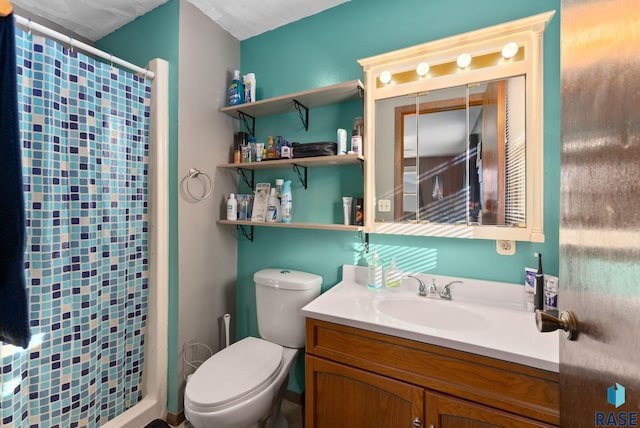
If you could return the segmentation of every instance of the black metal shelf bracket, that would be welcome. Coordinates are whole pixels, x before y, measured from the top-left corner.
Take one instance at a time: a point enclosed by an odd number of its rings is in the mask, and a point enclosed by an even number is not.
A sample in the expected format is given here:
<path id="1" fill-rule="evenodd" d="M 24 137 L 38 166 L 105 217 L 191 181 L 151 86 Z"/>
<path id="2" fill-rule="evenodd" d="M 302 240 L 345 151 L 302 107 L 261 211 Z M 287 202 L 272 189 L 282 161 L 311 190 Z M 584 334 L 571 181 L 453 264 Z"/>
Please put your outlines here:
<path id="1" fill-rule="evenodd" d="M 254 238 L 254 227 L 253 225 L 249 226 L 250 230 L 249 234 L 245 228 L 245 225 L 236 225 L 236 229 L 241 231 L 241 232 L 245 238 L 252 242 L 253 242 Z"/>
<path id="2" fill-rule="evenodd" d="M 361 167 L 362 174 L 364 175 L 364 159 L 359 159 L 359 163 Z"/>
<path id="3" fill-rule="evenodd" d="M 237 174 L 242 176 L 243 180 L 250 188 L 252 191 L 254 188 L 254 170 L 245 169 L 240 167 L 239 166 L 236 170 Z M 246 171 L 250 171 L 250 179 L 246 176 Z"/>
<path id="4" fill-rule="evenodd" d="M 305 190 L 307 189 L 308 183 L 307 167 L 302 165 L 294 164 L 293 163 L 293 168 L 296 172 L 298 176 L 299 179 L 303 185 Z M 304 169 L 304 173 L 302 175 L 300 169 Z"/>
<path id="5" fill-rule="evenodd" d="M 299 114 L 300 118 L 305 129 L 305 131 L 308 131 L 309 123 L 309 109 L 305 106 L 299 102 L 297 100 L 293 99 L 294 105 Z M 302 110 L 304 110 L 304 116 L 302 111 Z"/>
<path id="6" fill-rule="evenodd" d="M 243 112 L 239 110 L 238 109 L 238 114 L 239 118 L 243 121 L 245 127 L 250 133 L 250 135 L 255 137 L 255 117 L 254 117 Z M 249 125 L 248 119 L 251 119 L 251 125 Z"/>
<path id="7" fill-rule="evenodd" d="M 358 93 L 360 98 L 364 101 L 364 88 L 358 85 L 357 87 Z"/>

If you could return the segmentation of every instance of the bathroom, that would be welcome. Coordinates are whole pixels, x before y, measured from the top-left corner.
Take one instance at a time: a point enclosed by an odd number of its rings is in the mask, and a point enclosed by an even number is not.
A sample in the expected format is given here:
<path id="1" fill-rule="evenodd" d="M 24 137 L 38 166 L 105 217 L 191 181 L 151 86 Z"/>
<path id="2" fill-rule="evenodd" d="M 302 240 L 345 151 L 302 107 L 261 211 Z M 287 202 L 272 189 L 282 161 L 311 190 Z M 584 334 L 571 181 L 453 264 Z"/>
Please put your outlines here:
<path id="1" fill-rule="evenodd" d="M 544 254 L 545 272 L 558 276 L 560 269 L 560 160 L 561 156 L 560 89 L 560 1 L 463 0 L 452 2 L 431 2 L 404 0 L 390 4 L 382 1 L 352 0 L 326 11 L 242 41 L 233 38 L 187 0 L 171 0 L 97 42 L 97 47 L 134 63 L 143 64 L 156 57 L 169 61 L 169 168 L 168 298 L 167 413 L 178 418 L 183 410 L 184 380 L 183 351 L 185 342 L 195 339 L 219 350 L 224 343 L 223 314 L 231 313 L 233 340 L 258 335 L 252 274 L 264 268 L 283 267 L 310 272 L 323 276 L 323 291 L 340 281 L 342 264 L 362 264 L 364 243 L 361 235 L 353 232 L 273 228 L 256 228 L 251 242 L 232 227 L 215 224 L 222 214 L 226 197 L 237 188 L 236 172 L 219 169 L 215 165 L 230 162 L 233 136 L 240 124 L 217 111 L 224 105 L 229 74 L 234 69 L 257 74 L 259 100 L 363 77 L 357 59 L 551 10 L 557 11 L 544 34 L 544 59 L 544 209 L 545 243 L 518 242 L 515 256 L 497 255 L 494 241 L 385 235 L 370 235 L 370 246 L 377 249 L 386 265 L 393 255 L 401 270 L 522 284 L 525 266 L 535 266 L 534 251 Z M 256 131 L 259 137 L 284 134 L 290 141 L 332 141 L 336 128 L 350 129 L 354 117 L 362 115 L 362 103 L 354 102 L 313 110 L 308 132 L 292 121 L 290 116 L 259 119 Z M 311 173 L 309 190 L 294 185 L 295 215 L 302 220 L 313 215 L 311 207 L 319 201 L 337 205 L 342 195 L 362 196 L 362 173 L 358 167 L 341 170 L 328 168 L 325 174 Z M 197 203 L 183 199 L 180 187 L 190 168 L 202 170 L 212 178 L 213 187 L 211 197 Z M 296 364 L 288 385 L 293 399 L 304 389 L 304 365 Z M 288 178 L 297 181 L 294 171 L 261 174 L 260 179 Z"/>

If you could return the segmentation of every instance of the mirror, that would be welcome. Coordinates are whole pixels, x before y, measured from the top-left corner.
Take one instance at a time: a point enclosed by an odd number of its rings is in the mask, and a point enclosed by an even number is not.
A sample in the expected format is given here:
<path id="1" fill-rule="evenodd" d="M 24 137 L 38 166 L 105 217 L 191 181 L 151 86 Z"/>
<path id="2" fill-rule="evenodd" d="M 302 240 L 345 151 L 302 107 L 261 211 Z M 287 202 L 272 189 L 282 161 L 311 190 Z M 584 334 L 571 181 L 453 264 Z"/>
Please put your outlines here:
<path id="1" fill-rule="evenodd" d="M 492 225 L 524 227 L 526 222 L 525 155 L 525 76 L 514 77 L 437 90 L 430 93 L 376 100 L 376 152 L 385 155 L 376 157 L 376 200 L 390 200 L 391 211 L 376 213 L 376 221 L 420 222 L 473 225 Z"/>
<path id="2" fill-rule="evenodd" d="M 365 76 L 365 232 L 544 242 L 543 221 L 543 173 L 542 34 L 554 11 L 360 60 Z"/>

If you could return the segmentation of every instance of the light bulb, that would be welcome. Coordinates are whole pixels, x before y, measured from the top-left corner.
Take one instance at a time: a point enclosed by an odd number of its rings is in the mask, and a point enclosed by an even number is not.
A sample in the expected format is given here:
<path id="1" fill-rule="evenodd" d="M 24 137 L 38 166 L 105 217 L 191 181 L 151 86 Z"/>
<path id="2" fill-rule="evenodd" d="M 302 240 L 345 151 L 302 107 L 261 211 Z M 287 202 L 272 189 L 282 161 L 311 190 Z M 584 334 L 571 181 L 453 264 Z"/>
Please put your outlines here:
<path id="1" fill-rule="evenodd" d="M 427 75 L 429 73 L 430 67 L 428 63 L 422 62 L 418 64 L 416 70 L 417 74 L 422 77 Z"/>
<path id="2" fill-rule="evenodd" d="M 391 80 L 392 76 L 390 72 L 388 71 L 383 71 L 380 75 L 379 77 L 380 81 L 384 84 L 388 84 Z"/>
<path id="3" fill-rule="evenodd" d="M 503 47 L 502 51 L 502 55 L 505 59 L 509 59 L 513 57 L 518 53 L 519 47 L 517 43 L 513 42 L 509 42 Z"/>
<path id="4" fill-rule="evenodd" d="M 457 59 L 457 65 L 461 68 L 465 68 L 470 65 L 472 59 L 471 55 L 467 53 L 462 53 Z"/>

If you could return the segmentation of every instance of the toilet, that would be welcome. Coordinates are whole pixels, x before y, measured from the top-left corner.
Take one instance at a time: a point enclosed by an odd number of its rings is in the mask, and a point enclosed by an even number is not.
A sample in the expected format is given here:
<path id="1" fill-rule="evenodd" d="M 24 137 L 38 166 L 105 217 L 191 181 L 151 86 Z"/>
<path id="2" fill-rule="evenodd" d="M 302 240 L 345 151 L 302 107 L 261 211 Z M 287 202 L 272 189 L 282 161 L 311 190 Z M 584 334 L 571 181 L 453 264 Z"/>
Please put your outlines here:
<path id="1" fill-rule="evenodd" d="M 282 269 L 265 269 L 254 273 L 258 327 L 261 338 L 247 337 L 223 349 L 205 361 L 192 375 L 186 385 L 184 400 L 184 410 L 187 420 L 196 428 L 254 428 L 287 427 L 286 421 L 280 414 L 280 405 L 287 386 L 289 371 L 299 351 L 305 345 L 305 323 L 301 308 L 321 294 L 322 277 L 311 273 Z"/>

